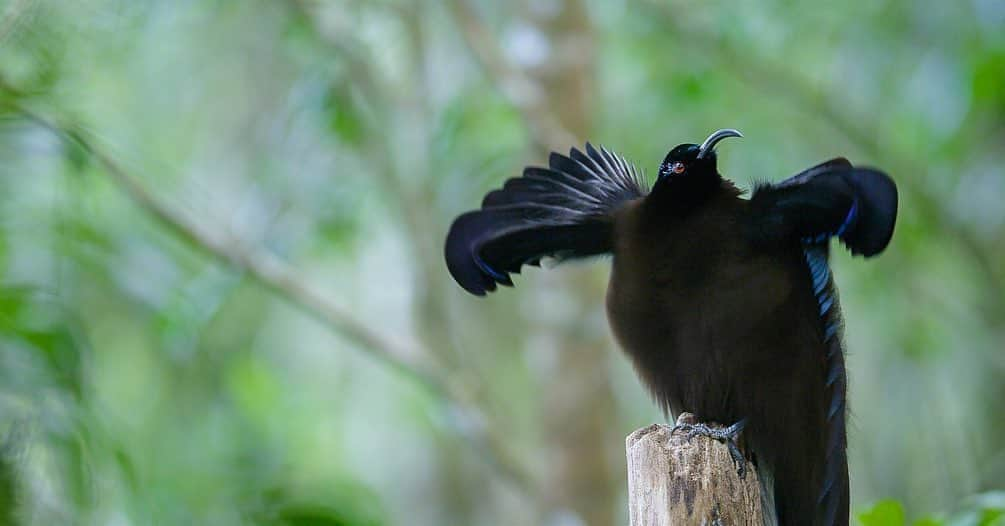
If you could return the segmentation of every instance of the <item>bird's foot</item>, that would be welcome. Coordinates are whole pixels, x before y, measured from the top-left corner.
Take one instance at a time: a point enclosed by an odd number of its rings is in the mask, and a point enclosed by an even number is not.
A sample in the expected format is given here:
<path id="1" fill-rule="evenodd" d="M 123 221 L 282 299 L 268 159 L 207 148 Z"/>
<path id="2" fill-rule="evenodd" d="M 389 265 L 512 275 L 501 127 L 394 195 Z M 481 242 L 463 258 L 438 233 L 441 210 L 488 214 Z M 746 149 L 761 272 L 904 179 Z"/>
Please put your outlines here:
<path id="1" fill-rule="evenodd" d="M 696 436 L 703 436 L 714 439 L 727 445 L 730 455 L 736 467 L 738 476 L 743 479 L 746 473 L 746 461 L 738 445 L 738 440 L 739 436 L 746 424 L 746 419 L 742 419 L 725 428 L 713 428 L 703 423 L 678 423 L 671 429 L 671 434 L 679 430 L 687 433 L 686 438 L 689 441 Z"/>

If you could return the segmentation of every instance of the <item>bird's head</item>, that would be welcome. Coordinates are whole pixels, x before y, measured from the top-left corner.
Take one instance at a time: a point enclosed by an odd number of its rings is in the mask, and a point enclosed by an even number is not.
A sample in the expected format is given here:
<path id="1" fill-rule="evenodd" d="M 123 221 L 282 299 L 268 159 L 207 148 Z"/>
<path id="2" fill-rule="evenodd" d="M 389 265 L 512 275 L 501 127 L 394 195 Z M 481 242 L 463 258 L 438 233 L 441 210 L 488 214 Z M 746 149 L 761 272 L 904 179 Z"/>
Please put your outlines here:
<path id="1" fill-rule="evenodd" d="M 658 174 L 658 183 L 669 181 L 687 179 L 692 180 L 708 178 L 717 176 L 715 145 L 727 137 L 742 137 L 741 133 L 734 129 L 721 129 L 711 134 L 701 145 L 693 144 L 682 144 L 675 147 L 669 152 L 660 166 Z"/>

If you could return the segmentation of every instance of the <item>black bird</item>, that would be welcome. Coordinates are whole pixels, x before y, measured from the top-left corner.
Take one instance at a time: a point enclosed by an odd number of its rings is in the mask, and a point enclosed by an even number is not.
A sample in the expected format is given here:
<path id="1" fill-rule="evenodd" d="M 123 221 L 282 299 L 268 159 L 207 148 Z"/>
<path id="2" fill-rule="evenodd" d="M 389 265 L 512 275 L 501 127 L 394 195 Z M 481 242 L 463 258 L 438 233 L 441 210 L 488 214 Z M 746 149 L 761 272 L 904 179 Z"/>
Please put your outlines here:
<path id="1" fill-rule="evenodd" d="M 897 189 L 888 175 L 874 169 L 857 167 L 838 157 L 808 169 L 780 183 L 757 185 L 749 199 L 718 173 L 715 145 L 724 138 L 742 136 L 730 129 L 716 131 L 701 144 L 681 144 L 667 153 L 650 192 L 634 166 L 607 150 L 586 144 L 585 153 L 573 148 L 568 156 L 552 152 L 548 168 L 531 167 L 485 196 L 481 208 L 457 217 L 446 239 L 445 256 L 450 275 L 467 291 L 478 296 L 512 283 L 510 275 L 547 257 L 564 260 L 612 253 L 613 267 L 607 294 L 607 313 L 614 334 L 665 413 L 693 412 L 702 422 L 736 422 L 727 437 L 734 441 L 740 428 L 749 457 L 756 463 L 767 492 L 772 493 L 779 525 L 848 525 L 849 489 L 846 450 L 846 381 L 839 307 L 828 263 L 829 238 L 836 237 L 853 253 L 871 257 L 885 249 L 893 233 L 897 207 Z"/>

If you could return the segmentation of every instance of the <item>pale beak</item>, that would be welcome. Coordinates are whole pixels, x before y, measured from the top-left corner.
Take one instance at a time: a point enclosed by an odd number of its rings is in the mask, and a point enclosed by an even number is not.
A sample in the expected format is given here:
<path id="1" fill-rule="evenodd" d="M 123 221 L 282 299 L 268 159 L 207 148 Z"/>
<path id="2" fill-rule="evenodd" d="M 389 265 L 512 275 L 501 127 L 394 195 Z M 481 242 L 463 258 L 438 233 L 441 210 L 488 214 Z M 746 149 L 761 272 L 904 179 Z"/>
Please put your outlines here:
<path id="1" fill-rule="evenodd" d="M 733 137 L 744 137 L 738 130 L 732 129 L 721 129 L 714 132 L 700 145 L 697 159 L 701 159 L 706 156 L 709 152 L 714 151 L 714 148 L 717 143 L 726 138 Z"/>

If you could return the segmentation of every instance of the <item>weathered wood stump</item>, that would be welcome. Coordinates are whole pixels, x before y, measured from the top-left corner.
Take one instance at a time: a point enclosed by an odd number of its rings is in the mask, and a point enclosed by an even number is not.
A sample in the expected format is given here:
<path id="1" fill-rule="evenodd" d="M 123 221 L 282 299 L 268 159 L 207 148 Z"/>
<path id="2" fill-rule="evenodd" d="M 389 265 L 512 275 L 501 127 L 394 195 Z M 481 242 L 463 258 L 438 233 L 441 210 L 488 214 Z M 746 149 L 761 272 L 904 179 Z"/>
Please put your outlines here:
<path id="1" fill-rule="evenodd" d="M 685 432 L 671 433 L 672 426 L 652 425 L 634 432 L 626 438 L 629 494 L 630 526 L 670 526 L 697 525 L 720 526 L 760 526 L 764 523 L 761 493 L 756 468 L 748 461 L 745 476 L 741 479 L 725 444 L 703 436 L 697 436 L 689 441 Z M 693 423 L 693 415 L 683 412 L 677 423 Z"/>

